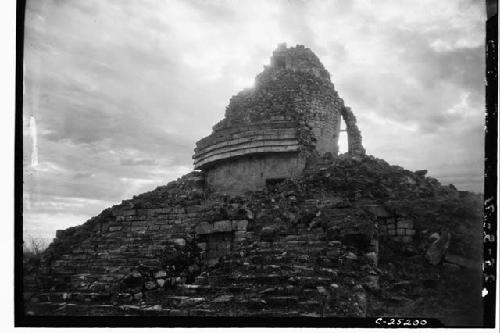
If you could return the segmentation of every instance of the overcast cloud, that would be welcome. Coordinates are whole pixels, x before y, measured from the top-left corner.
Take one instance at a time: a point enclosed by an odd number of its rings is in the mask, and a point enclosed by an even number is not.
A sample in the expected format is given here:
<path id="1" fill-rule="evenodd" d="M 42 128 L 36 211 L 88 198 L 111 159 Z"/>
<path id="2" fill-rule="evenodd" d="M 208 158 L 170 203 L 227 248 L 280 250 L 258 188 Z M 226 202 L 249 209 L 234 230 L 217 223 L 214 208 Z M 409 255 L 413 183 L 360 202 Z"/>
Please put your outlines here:
<path id="1" fill-rule="evenodd" d="M 173 180 L 192 169 L 192 155 L 195 142 L 210 133 L 212 126 L 222 118 L 229 98 L 243 88 L 251 85 L 279 43 L 304 44 L 315 52 L 329 71 L 337 90 L 356 115 L 368 153 L 411 170 L 425 169 L 444 184 L 453 183 L 460 189 L 482 192 L 483 170 L 484 79 L 484 32 L 485 12 L 483 1 L 379 0 L 375 1 L 183 0 L 28 0 L 25 25 L 24 128 L 24 234 L 36 237 L 53 237 L 56 230 L 80 224 L 109 206 Z"/>

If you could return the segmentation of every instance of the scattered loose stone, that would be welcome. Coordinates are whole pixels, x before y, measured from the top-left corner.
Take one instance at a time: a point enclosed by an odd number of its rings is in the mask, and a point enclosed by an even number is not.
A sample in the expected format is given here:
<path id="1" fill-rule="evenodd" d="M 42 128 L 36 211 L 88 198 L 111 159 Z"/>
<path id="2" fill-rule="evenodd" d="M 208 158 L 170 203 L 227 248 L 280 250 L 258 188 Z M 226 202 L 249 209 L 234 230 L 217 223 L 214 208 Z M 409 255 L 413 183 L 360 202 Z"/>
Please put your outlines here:
<path id="1" fill-rule="evenodd" d="M 345 257 L 347 258 L 345 259 L 354 260 L 358 260 L 358 256 L 355 254 L 351 252 L 348 252 Z"/>
<path id="2" fill-rule="evenodd" d="M 149 290 L 156 288 L 157 285 L 155 281 L 148 281 L 146 282 L 145 283 L 145 288 Z"/>
<path id="3" fill-rule="evenodd" d="M 425 258 L 433 265 L 436 265 L 440 263 L 446 252 L 448 248 L 451 239 L 451 235 L 449 233 L 445 232 L 436 240 L 431 244 L 426 252 Z"/>

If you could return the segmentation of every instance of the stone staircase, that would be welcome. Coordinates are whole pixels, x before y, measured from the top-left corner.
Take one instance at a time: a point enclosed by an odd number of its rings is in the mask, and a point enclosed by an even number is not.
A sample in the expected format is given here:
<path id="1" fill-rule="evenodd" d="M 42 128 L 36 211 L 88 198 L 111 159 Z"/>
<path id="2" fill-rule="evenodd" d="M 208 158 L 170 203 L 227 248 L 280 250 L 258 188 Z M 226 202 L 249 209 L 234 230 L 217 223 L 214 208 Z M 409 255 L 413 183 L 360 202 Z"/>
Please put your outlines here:
<path id="1" fill-rule="evenodd" d="M 123 276 L 108 271 L 114 267 L 90 273 L 94 281 L 91 290 L 85 284 L 86 274 L 75 275 L 73 271 L 58 275 L 61 283 L 73 286 L 62 291 L 52 291 L 35 295 L 25 292 L 26 314 L 41 315 L 129 315 L 194 316 L 311 316 L 315 317 L 330 316 L 366 316 L 367 294 L 361 283 L 375 275 L 373 262 L 366 259 L 363 252 L 353 253 L 361 250 L 355 246 L 342 243 L 344 235 L 330 232 L 331 225 L 342 224 L 342 217 L 349 214 L 347 209 L 326 207 L 311 221 L 290 224 L 269 239 L 261 235 L 265 224 L 253 223 L 251 234 L 260 232 L 260 237 L 250 237 L 235 245 L 231 255 L 212 267 L 206 269 L 190 283 L 182 280 L 168 283 L 161 287 L 147 288 L 147 284 L 134 291 L 109 290 L 105 285 L 108 279 L 120 280 Z M 311 201 L 303 204 L 303 209 L 312 211 L 317 204 Z M 265 214 L 272 214 L 270 208 Z M 104 288 L 99 288 L 100 282 Z"/>
<path id="2" fill-rule="evenodd" d="M 135 299 L 131 293 L 113 294 L 106 292 L 84 292 L 75 290 L 68 292 L 50 292 L 38 295 L 36 302 L 30 302 L 26 312 L 47 315 L 120 315 L 217 316 L 312 316 L 316 317 L 352 315 L 354 310 L 342 307 L 343 301 L 355 304 L 349 298 L 364 293 L 347 283 L 345 272 L 360 264 L 353 260 L 345 259 L 346 250 L 340 241 L 327 241 L 324 234 L 307 232 L 298 228 L 297 233 L 278 238 L 277 242 L 254 242 L 243 248 L 245 252 L 240 258 L 237 252 L 233 258 L 212 268 L 208 273 L 197 277 L 193 284 L 179 284 L 172 287 L 144 290 L 141 299 Z M 356 310 L 356 315 L 363 315 L 363 306 Z"/>

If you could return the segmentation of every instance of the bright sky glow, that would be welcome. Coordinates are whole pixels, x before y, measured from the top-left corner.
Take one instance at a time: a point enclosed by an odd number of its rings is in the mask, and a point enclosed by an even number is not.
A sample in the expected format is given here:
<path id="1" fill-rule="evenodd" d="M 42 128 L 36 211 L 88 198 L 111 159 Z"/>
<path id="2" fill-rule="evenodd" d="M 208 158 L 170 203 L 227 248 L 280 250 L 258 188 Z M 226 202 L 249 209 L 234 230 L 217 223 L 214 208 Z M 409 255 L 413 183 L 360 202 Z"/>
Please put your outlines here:
<path id="1" fill-rule="evenodd" d="M 191 170 L 193 149 L 196 141 L 210 133 L 212 126 L 222 118 L 229 98 L 243 88 L 251 85 L 279 43 L 304 44 L 315 52 L 329 71 L 337 90 L 356 115 L 368 153 L 409 169 L 429 169 L 429 175 L 467 190 L 482 191 L 484 100 L 484 33 L 485 11 L 483 1 L 463 0 L 438 1 L 430 0 L 338 0 L 127 0 L 28 0 L 25 35 L 24 120 L 24 233 L 36 237 L 53 237 L 56 230 L 79 224 L 111 205 L 166 183 Z"/>

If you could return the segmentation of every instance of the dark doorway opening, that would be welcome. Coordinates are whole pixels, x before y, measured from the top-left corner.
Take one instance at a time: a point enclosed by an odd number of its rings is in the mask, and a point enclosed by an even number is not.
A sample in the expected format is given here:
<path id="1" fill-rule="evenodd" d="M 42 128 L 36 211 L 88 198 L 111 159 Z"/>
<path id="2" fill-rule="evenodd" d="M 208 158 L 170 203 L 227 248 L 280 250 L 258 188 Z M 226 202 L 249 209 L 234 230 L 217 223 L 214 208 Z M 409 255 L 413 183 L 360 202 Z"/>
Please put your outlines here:
<path id="1" fill-rule="evenodd" d="M 266 179 L 266 187 L 270 188 L 274 187 L 279 184 L 285 181 L 287 179 L 283 177 L 284 178 L 270 178 Z"/>

